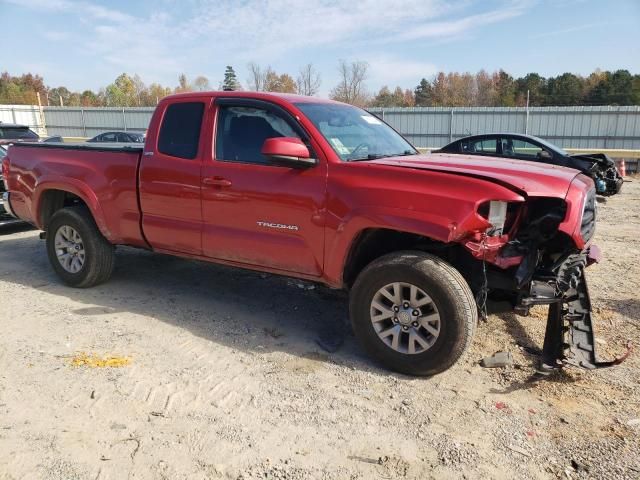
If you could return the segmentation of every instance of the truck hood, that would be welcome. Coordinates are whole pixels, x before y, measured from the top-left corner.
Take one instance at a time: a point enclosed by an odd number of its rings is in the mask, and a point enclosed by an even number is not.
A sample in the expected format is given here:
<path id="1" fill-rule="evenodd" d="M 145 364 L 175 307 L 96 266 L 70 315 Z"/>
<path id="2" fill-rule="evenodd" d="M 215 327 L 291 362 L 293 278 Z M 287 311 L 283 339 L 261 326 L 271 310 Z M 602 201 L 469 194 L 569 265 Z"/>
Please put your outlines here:
<path id="1" fill-rule="evenodd" d="M 527 196 L 536 196 L 565 198 L 572 180 L 581 172 L 572 169 L 548 164 L 519 160 L 515 160 L 493 157 L 484 157 L 455 154 L 436 153 L 420 155 L 391 157 L 373 160 L 368 163 L 423 170 L 435 171 L 480 178 L 502 185 Z"/>

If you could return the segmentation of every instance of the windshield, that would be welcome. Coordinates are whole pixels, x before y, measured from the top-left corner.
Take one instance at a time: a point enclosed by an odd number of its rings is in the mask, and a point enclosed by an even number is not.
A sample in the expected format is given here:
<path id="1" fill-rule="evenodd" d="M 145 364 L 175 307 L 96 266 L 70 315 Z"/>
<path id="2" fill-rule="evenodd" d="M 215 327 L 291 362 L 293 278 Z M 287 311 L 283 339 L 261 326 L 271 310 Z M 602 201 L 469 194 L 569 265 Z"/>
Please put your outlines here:
<path id="1" fill-rule="evenodd" d="M 402 155 L 414 155 L 418 153 L 402 136 L 376 117 L 359 108 L 342 104 L 318 104 L 301 102 L 295 105 L 311 120 L 328 142 L 339 157 L 344 161 L 356 161 Z"/>
<path id="2" fill-rule="evenodd" d="M 550 143 L 538 137 L 530 137 L 533 138 L 549 150 L 554 151 L 559 154 L 564 156 L 568 156 L 569 154 L 564 150 L 556 145 Z"/>

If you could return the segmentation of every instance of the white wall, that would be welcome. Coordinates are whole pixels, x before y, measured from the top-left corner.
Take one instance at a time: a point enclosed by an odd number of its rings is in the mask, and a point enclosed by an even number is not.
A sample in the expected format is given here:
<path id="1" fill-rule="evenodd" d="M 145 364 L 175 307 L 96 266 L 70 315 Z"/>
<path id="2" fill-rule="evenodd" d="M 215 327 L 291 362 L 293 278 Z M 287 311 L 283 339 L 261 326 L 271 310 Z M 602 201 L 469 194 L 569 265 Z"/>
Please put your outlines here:
<path id="1" fill-rule="evenodd" d="M 7 123 L 15 123 L 29 126 L 33 130 L 41 136 L 47 136 L 46 126 L 44 124 L 44 119 L 39 110 L 38 106 L 26 105 L 0 105 L 0 122 Z"/>

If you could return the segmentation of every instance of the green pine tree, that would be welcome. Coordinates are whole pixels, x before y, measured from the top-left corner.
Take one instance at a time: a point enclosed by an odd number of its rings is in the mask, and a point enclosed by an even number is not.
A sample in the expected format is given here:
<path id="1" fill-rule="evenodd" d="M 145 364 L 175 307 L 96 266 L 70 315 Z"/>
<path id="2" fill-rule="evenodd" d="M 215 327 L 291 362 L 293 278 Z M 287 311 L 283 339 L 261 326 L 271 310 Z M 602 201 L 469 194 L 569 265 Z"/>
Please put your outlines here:
<path id="1" fill-rule="evenodd" d="M 222 90 L 229 91 L 240 90 L 241 88 L 240 84 L 238 80 L 235 72 L 232 66 L 227 66 L 225 71 L 224 80 L 222 84 Z"/>
<path id="2" fill-rule="evenodd" d="M 415 106 L 432 106 L 433 100 L 433 96 L 432 87 L 430 83 L 423 77 L 418 86 L 414 89 L 415 101 Z"/>

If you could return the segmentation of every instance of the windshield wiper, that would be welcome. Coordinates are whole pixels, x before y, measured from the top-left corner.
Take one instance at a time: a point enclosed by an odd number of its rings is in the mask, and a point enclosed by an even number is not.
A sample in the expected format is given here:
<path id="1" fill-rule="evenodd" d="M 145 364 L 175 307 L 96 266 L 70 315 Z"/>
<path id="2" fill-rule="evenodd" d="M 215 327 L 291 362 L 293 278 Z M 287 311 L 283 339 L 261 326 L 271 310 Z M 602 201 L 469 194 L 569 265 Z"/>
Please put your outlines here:
<path id="1" fill-rule="evenodd" d="M 358 161 L 373 160 L 392 156 L 394 155 L 376 154 L 370 154 L 365 157 L 349 158 L 346 159 L 346 161 L 351 162 Z"/>
<path id="2" fill-rule="evenodd" d="M 406 150 L 402 153 L 398 154 L 370 154 L 365 157 L 347 158 L 346 161 L 362 161 L 393 157 L 404 156 L 416 155 L 420 152 L 410 150 Z"/>
<path id="3" fill-rule="evenodd" d="M 410 150 L 405 150 L 402 154 L 396 155 L 399 156 L 409 156 L 418 155 L 419 153 L 418 151 Z"/>

